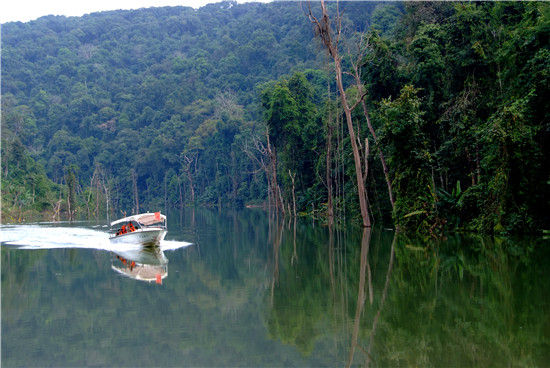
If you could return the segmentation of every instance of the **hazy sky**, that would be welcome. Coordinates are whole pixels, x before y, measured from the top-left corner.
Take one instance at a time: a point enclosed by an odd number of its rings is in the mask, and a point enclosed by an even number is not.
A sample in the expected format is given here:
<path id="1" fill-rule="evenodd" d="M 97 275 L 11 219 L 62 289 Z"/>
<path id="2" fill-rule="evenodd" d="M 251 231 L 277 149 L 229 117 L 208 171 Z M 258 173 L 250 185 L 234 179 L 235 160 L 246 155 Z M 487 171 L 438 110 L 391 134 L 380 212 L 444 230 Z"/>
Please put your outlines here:
<path id="1" fill-rule="evenodd" d="M 77 16 L 93 12 L 106 10 L 129 9 L 136 9 L 149 7 L 168 6 L 190 6 L 194 8 L 198 8 L 208 3 L 220 2 L 222 0 L 92 0 L 4 0 L 0 0 L 0 23 L 12 21 L 20 21 L 25 22 L 50 14 L 56 15 Z"/>

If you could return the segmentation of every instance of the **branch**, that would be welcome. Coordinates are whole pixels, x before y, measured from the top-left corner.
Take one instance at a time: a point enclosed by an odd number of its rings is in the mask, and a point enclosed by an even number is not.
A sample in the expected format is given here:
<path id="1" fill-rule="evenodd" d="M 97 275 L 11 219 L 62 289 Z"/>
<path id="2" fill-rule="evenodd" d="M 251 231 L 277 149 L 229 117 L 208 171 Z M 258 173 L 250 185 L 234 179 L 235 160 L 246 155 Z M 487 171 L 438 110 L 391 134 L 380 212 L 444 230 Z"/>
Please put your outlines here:
<path id="1" fill-rule="evenodd" d="M 354 103 L 350 108 L 351 112 L 352 111 L 358 106 L 358 104 L 362 102 L 365 97 L 368 93 L 369 92 L 364 92 L 361 96 L 359 100 Z"/>

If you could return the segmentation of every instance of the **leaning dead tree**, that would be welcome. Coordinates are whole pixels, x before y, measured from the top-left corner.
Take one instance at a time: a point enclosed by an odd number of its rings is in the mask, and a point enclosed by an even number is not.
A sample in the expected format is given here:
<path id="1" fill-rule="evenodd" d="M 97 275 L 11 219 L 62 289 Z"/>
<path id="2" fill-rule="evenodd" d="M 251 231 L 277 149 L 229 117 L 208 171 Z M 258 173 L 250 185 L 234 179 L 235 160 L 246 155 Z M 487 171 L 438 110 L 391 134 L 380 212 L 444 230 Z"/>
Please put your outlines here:
<path id="1" fill-rule="evenodd" d="M 355 129 L 353 125 L 351 112 L 357 105 L 358 101 L 351 107 L 343 86 L 341 58 L 339 53 L 338 46 L 340 40 L 342 27 L 341 24 L 341 19 L 338 9 L 336 17 L 336 29 L 334 32 L 331 27 L 331 22 L 324 0 L 321 0 L 322 17 L 318 18 L 313 14 L 310 4 L 308 2 L 309 8 L 308 17 L 314 26 L 315 32 L 334 63 L 336 81 L 340 96 L 342 106 L 346 117 L 346 121 L 353 152 L 355 168 L 357 187 L 363 227 L 370 227 L 371 225 L 367 201 L 367 195 L 365 187 L 361 158 L 357 141 Z M 365 97 L 361 95 L 360 100 Z"/>
<path id="2" fill-rule="evenodd" d="M 242 150 L 254 161 L 259 165 L 258 171 L 261 170 L 265 172 L 268 186 L 268 206 L 270 210 L 275 209 L 276 213 L 282 212 L 284 214 L 284 209 L 281 191 L 277 181 L 277 161 L 275 152 L 273 147 L 271 146 L 268 132 L 266 130 L 266 143 L 262 142 L 259 136 L 253 138 L 251 143 L 253 147 L 251 147 L 247 144 Z"/>

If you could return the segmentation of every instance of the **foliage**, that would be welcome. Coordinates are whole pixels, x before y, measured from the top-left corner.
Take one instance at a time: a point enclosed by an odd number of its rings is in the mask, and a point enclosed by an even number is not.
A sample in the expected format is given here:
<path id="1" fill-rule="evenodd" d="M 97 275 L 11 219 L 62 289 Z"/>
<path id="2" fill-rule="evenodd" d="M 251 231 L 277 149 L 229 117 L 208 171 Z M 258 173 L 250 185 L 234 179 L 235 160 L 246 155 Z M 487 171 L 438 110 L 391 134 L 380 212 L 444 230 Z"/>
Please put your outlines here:
<path id="1" fill-rule="evenodd" d="M 548 206 L 546 182 L 550 174 L 550 167 L 544 158 L 548 153 L 548 102 L 538 96 L 548 95 L 548 84 L 542 85 L 548 80 L 547 61 L 540 58 L 548 53 L 548 3 L 505 3 L 429 3 L 407 4 L 400 25 L 395 30 L 395 35 L 382 38 L 374 33 L 372 37 L 372 51 L 366 58 L 364 78 L 374 93 L 371 104 L 378 105 L 379 127 L 387 144 L 382 148 L 389 153 L 390 166 L 397 191 L 408 190 L 407 195 L 396 193 L 397 203 L 396 221 L 401 223 L 404 215 L 414 213 L 403 223 L 416 230 L 420 220 L 426 220 L 419 230 L 432 233 L 438 229 L 459 227 L 487 232 L 527 232 L 539 229 L 550 219 L 541 206 Z M 400 117 L 395 110 L 402 96 L 380 94 L 380 90 L 392 93 L 388 86 L 388 74 L 396 75 L 392 86 L 412 86 L 403 88 L 416 88 L 418 109 L 406 111 Z M 460 198 L 451 199 L 449 195 L 459 184 L 461 188 Z M 389 74 L 387 65 L 378 60 L 379 54 L 393 66 Z M 417 179 L 399 185 L 404 176 L 412 178 L 417 175 Z M 397 140 L 396 133 L 402 133 L 401 140 Z M 413 125 L 409 122 L 416 119 L 417 123 Z"/>
<path id="2" fill-rule="evenodd" d="M 158 209 L 198 204 L 222 207 L 265 202 L 267 194 L 266 177 L 249 153 L 253 143 L 264 140 L 266 125 L 278 158 L 278 176 L 286 203 L 291 200 L 291 175 L 295 175 L 298 212 L 319 214 L 327 205 L 326 162 L 335 185 L 334 203 L 340 221 L 359 218 L 350 148 L 330 71 L 321 70 L 324 61 L 310 26 L 298 3 L 242 4 L 223 2 L 198 9 L 171 7 L 97 13 L 79 17 L 44 17 L 28 23 L 3 24 L 2 73 L 3 126 L 15 134 L 25 151 L 56 185 L 64 184 L 69 168 L 74 171 L 77 214 L 111 210 L 113 217 L 133 208 L 133 171 L 142 209 Z M 347 73 L 343 79 L 352 104 L 363 98 L 379 140 L 368 131 L 361 103 L 352 113 L 361 146 L 369 142 L 367 192 L 376 221 L 397 223 L 407 230 L 438 236 L 446 230 L 459 228 L 487 232 L 534 232 L 550 223 L 548 188 L 550 169 L 548 97 L 549 75 L 549 4 L 541 2 L 453 3 L 430 2 L 397 4 L 350 2 L 338 5 L 343 14 L 342 56 L 346 48 L 359 50 L 343 58 L 344 73 L 351 71 L 350 61 L 361 55 L 358 65 L 366 95 L 362 97 Z M 384 172 L 378 159 L 379 149 L 385 155 L 394 189 L 395 212 L 388 201 Z M 16 185 L 2 188 L 10 208 L 30 208 L 28 200 L 14 204 Z M 351 46 L 358 39 L 367 40 L 359 48 Z M 51 206 L 56 196 L 40 199 Z M 62 196 L 65 201 L 71 192 L 65 188 Z M 326 156 L 329 142 L 332 146 L 331 158 Z M 333 15 L 337 4 L 328 4 Z"/>
<path id="3" fill-rule="evenodd" d="M 395 212 L 396 222 L 404 226 L 419 226 L 421 217 L 411 215 L 428 214 L 432 209 L 433 201 L 430 197 L 431 188 L 430 175 L 431 158 L 428 148 L 428 141 L 423 131 L 425 123 L 417 89 L 410 85 L 406 85 L 402 90 L 400 95 L 395 101 L 383 100 L 380 107 L 380 120 L 382 128 L 381 144 L 385 147 L 390 156 L 388 164 L 391 170 L 394 191 L 396 196 Z"/>
<path id="4" fill-rule="evenodd" d="M 54 210 L 53 205 L 57 199 L 60 188 L 47 178 L 44 168 L 31 157 L 19 138 L 7 127 L 2 128 L 2 170 L 1 177 L 2 199 L 2 222 L 19 222 L 36 218 L 40 218 Z"/>

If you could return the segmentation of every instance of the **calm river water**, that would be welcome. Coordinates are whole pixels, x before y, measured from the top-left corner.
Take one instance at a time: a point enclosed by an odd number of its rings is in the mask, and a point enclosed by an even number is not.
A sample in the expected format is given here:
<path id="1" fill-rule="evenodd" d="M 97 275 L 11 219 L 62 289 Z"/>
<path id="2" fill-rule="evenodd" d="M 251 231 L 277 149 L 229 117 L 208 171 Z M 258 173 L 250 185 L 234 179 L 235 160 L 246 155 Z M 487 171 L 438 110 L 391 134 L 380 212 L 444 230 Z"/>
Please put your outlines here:
<path id="1" fill-rule="evenodd" d="M 550 366 L 550 241 L 539 238 L 514 240 L 473 236 L 454 236 L 436 243 L 415 242 L 389 230 L 377 229 L 364 233 L 357 229 L 333 230 L 310 221 L 270 223 L 262 211 L 224 212 L 189 210 L 169 215 L 167 241 L 157 249 L 113 248 L 107 239 L 106 228 L 95 223 L 59 224 L 39 224 L 1 227 L 1 362 L 3 367 L 56 366 L 170 367 L 174 366 L 247 367 L 282 366 L 314 367 L 323 366 Z"/>

